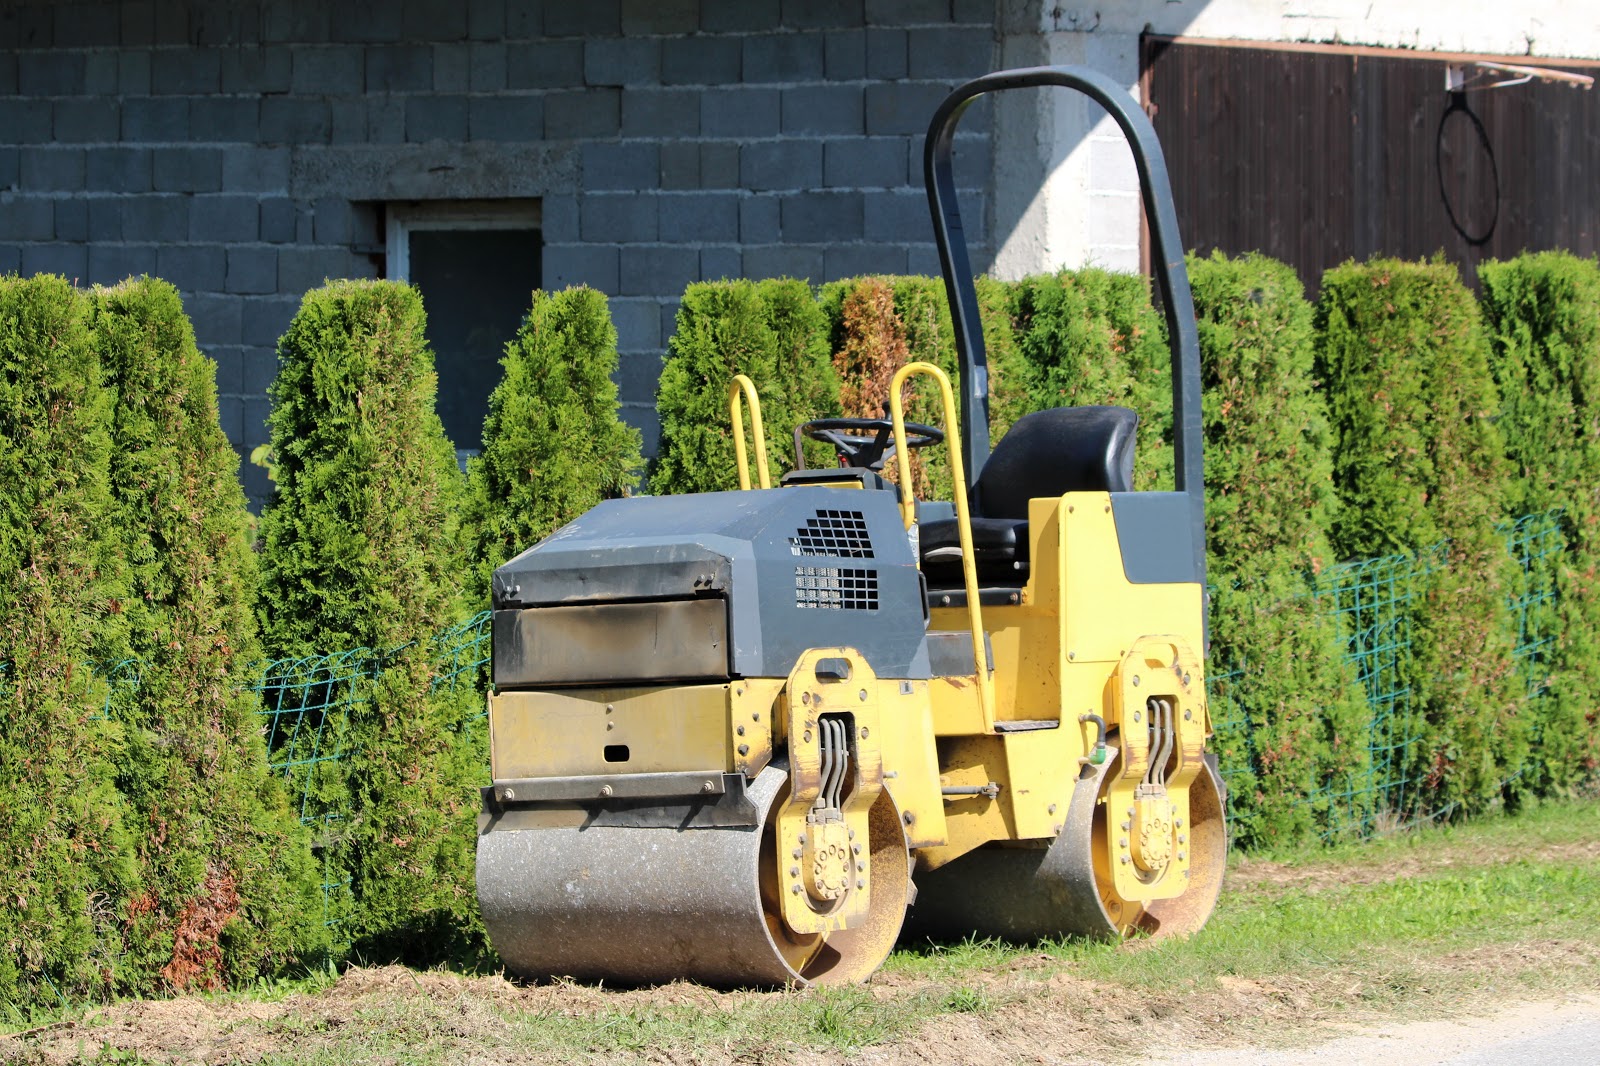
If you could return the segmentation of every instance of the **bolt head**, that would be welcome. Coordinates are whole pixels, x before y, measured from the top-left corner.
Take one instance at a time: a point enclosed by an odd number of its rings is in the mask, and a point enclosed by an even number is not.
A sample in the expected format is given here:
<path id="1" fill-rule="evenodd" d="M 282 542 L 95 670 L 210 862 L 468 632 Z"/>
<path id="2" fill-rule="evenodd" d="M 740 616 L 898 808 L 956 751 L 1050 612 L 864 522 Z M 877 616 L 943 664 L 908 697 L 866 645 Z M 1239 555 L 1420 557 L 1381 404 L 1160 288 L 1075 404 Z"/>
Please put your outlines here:
<path id="1" fill-rule="evenodd" d="M 789 876 L 794 877 L 798 877 L 800 874 L 800 869 L 798 865 L 794 866 L 791 866 L 789 870 Z"/>
<path id="2" fill-rule="evenodd" d="M 742 737 L 745 733 L 745 726 L 740 725 L 736 727 L 736 734 Z"/>
<path id="3" fill-rule="evenodd" d="M 1132 678 L 1132 683 L 1133 687 L 1139 687 L 1141 680 L 1139 675 L 1134 675 Z"/>
<path id="4" fill-rule="evenodd" d="M 911 812 L 908 811 L 903 814 L 903 821 L 907 826 L 912 825 L 915 821 L 915 815 Z"/>
<path id="5" fill-rule="evenodd" d="M 1047 813 L 1053 815 L 1057 809 L 1057 805 L 1052 803 L 1048 805 L 1047 809 Z"/>
<path id="6" fill-rule="evenodd" d="M 748 744 L 740 744 L 737 749 L 739 755 L 743 756 L 748 755 L 750 748 Z"/>
<path id="7" fill-rule="evenodd" d="M 856 883 L 856 888 L 864 890 L 866 886 L 865 879 L 858 879 Z"/>
<path id="8" fill-rule="evenodd" d="M 1186 852 L 1181 851 L 1177 853 L 1177 857 L 1180 862 L 1186 860 Z"/>
<path id="9" fill-rule="evenodd" d="M 798 847 L 792 850 L 792 857 L 797 860 L 801 859 L 803 855 L 803 849 Z"/>
<path id="10" fill-rule="evenodd" d="M 799 895 L 802 891 L 802 887 L 798 884 L 794 884 L 791 889 L 792 894 Z"/>
<path id="11" fill-rule="evenodd" d="M 867 690 L 863 688 L 864 689 L 859 690 L 858 696 L 860 701 L 864 702 L 867 700 L 868 696 Z"/>
<path id="12" fill-rule="evenodd" d="M 615 793 L 611 785 L 602 785 L 599 790 L 599 795 L 603 797 L 608 797 Z"/>
<path id="13" fill-rule="evenodd" d="M 869 735 L 869 729 L 866 727 L 862 727 L 860 731 L 860 737 L 863 739 L 867 739 Z"/>
<path id="14" fill-rule="evenodd" d="M 1130 857 L 1126 855 L 1122 855 L 1120 860 L 1123 865 L 1128 865 L 1131 861 Z"/>
<path id="15" fill-rule="evenodd" d="M 1192 720 L 1192 711 L 1188 710 L 1185 709 L 1184 716 L 1185 721 Z"/>
<path id="16" fill-rule="evenodd" d="M 502 801 L 511 801 L 515 799 L 515 794 L 514 790 L 510 788 L 505 788 L 502 793 Z"/>
<path id="17" fill-rule="evenodd" d="M 609 731 L 615 728 L 615 721 L 606 721 L 606 729 Z"/>
<path id="18" fill-rule="evenodd" d="M 859 844 L 852 844 L 852 854 L 859 855 L 861 851 L 861 848 Z"/>

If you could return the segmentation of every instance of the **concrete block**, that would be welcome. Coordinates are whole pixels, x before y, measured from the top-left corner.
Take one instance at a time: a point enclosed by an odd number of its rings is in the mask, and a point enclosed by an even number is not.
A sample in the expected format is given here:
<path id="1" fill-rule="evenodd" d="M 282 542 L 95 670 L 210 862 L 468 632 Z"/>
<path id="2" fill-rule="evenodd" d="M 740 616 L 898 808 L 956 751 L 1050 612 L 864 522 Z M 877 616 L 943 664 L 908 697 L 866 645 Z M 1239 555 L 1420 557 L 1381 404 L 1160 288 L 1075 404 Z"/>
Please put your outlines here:
<path id="1" fill-rule="evenodd" d="M 261 15 L 262 39 L 268 42 L 281 42 L 320 43 L 330 40 L 330 5 L 306 3 L 301 0 L 264 0 Z"/>
<path id="2" fill-rule="evenodd" d="M 587 285 L 609 296 L 618 295 L 619 255 L 616 245 L 567 244 L 563 245 L 545 244 L 541 276 L 547 291 L 557 291 L 575 285 Z"/>
<path id="3" fill-rule="evenodd" d="M 26 276 L 45 274 L 56 274 L 76 283 L 87 282 L 88 269 L 87 246 L 82 244 L 50 243 L 24 245 L 21 250 L 21 275 Z"/>
<path id="4" fill-rule="evenodd" d="M 605 138 L 618 136 L 620 129 L 620 90 L 613 88 L 593 88 L 581 90 L 553 92 L 546 95 L 544 103 L 545 137 L 550 140 Z"/>
<path id="5" fill-rule="evenodd" d="M 111 285 L 130 277 L 145 275 L 157 276 L 156 257 L 156 247 L 152 245 L 111 244 L 91 243 L 88 247 L 87 284 Z"/>
<path id="6" fill-rule="evenodd" d="M 244 392 L 241 350 L 237 338 L 231 342 L 197 342 L 202 351 L 216 363 L 216 385 L 219 398 L 241 396 Z M 221 298 L 241 303 L 252 298 L 233 296 L 225 296 Z"/>
<path id="7" fill-rule="evenodd" d="M 450 43 L 432 45 L 433 91 L 449 93 L 465 93 L 472 89 L 471 78 L 471 56 L 473 46 L 463 43 Z"/>
<path id="8" fill-rule="evenodd" d="M 899 245 L 864 243 L 829 245 L 825 250 L 822 282 L 872 275 L 898 275 L 906 272 L 906 249 Z"/>
<path id="9" fill-rule="evenodd" d="M 255 147 L 233 147 L 223 150 L 223 186 L 232 192 L 271 192 L 284 193 L 288 189 L 290 169 L 290 151 L 285 148 Z"/>
<path id="10" fill-rule="evenodd" d="M 781 226 L 784 241 L 800 243 L 816 243 L 858 240 L 863 236 L 864 210 L 864 194 L 857 191 L 797 192 L 781 199 Z"/>
<path id="11" fill-rule="evenodd" d="M 739 236 L 739 206 L 742 196 L 733 192 L 695 192 L 661 197 L 659 204 L 659 240 L 671 243 L 694 244 L 709 242 L 737 243 Z"/>
<path id="12" fill-rule="evenodd" d="M 624 404 L 653 404 L 661 367 L 661 358 L 657 352 L 633 352 L 619 358 L 616 376 L 620 401 Z"/>
<path id="13" fill-rule="evenodd" d="M 781 237 L 780 214 L 780 197 L 769 195 L 744 196 L 740 201 L 740 224 L 739 243 L 745 245 L 776 243 Z"/>
<path id="14" fill-rule="evenodd" d="M 406 107 L 409 97 L 378 94 L 365 97 L 366 109 L 366 140 L 373 144 L 395 144 L 404 143 L 406 139 Z"/>
<path id="15" fill-rule="evenodd" d="M 334 42 L 363 43 L 385 43 L 402 41 L 404 33 L 402 5 L 395 3 L 345 3 L 329 5 L 328 39 Z"/>
<path id="16" fill-rule="evenodd" d="M 20 149 L 13 147 L 0 146 L 0 190 L 6 190 L 15 188 L 20 180 Z"/>
<path id="17" fill-rule="evenodd" d="M 742 254 L 743 276 L 752 279 L 787 277 L 820 281 L 824 274 L 823 250 L 819 247 L 804 247 L 790 244 L 744 247 Z"/>
<path id="18" fill-rule="evenodd" d="M 780 0 L 746 0 L 742 2 L 703 3 L 700 15 L 700 29 L 710 33 L 747 33 L 769 31 L 777 28 L 780 23 Z"/>
<path id="19" fill-rule="evenodd" d="M 783 0 L 780 7 L 783 26 L 801 29 L 828 29 L 863 25 L 865 16 L 863 0 Z"/>
<path id="20" fill-rule="evenodd" d="M 255 242 L 260 236 L 261 205 L 258 197 L 251 195 L 220 194 L 195 196 L 190 206 L 190 213 L 188 239 L 197 242 L 207 241 L 225 243 Z"/>
<path id="21" fill-rule="evenodd" d="M 506 45 L 499 43 L 474 43 L 469 46 L 469 88 L 474 92 L 499 92 L 507 87 L 507 70 Z"/>
<path id="22" fill-rule="evenodd" d="M 368 96 L 329 97 L 330 119 L 330 143 L 337 145 L 363 144 L 368 142 Z"/>
<path id="23" fill-rule="evenodd" d="M 824 77 L 830 81 L 850 81 L 863 79 L 866 75 L 866 33 L 863 29 L 827 32 L 824 36 Z"/>
<path id="24" fill-rule="evenodd" d="M 713 189 L 737 189 L 740 183 L 740 146 L 732 143 L 708 143 L 700 145 L 700 183 L 702 188 Z"/>
<path id="25" fill-rule="evenodd" d="M 665 246 L 628 246 L 621 249 L 619 291 L 621 295 L 657 295 L 680 296 L 689 284 L 699 280 L 699 253 L 697 247 Z"/>
<path id="26" fill-rule="evenodd" d="M 84 90 L 85 70 L 84 53 L 52 50 L 20 53 L 17 58 L 18 92 L 28 97 L 80 95 Z"/>
<path id="27" fill-rule="evenodd" d="M 88 200 L 78 197 L 53 197 L 54 234 L 55 240 L 69 242 L 86 242 L 89 238 Z"/>
<path id="28" fill-rule="evenodd" d="M 955 139 L 952 158 L 953 174 L 958 189 L 981 189 L 989 186 L 993 168 L 993 141 L 985 134 L 968 135 L 962 134 Z M 918 143 L 913 145 L 914 163 L 920 169 L 922 165 L 922 145 Z M 1138 191 L 1136 182 L 1132 191 Z"/>
<path id="29" fill-rule="evenodd" d="M 28 7 L 15 7 L 14 42 L 16 46 L 27 48 L 47 48 L 52 45 L 54 33 L 54 19 L 52 9 L 47 5 L 42 4 Z"/>
<path id="30" fill-rule="evenodd" d="M 5 141 L 14 144 L 45 143 L 52 141 L 52 110 L 50 101 L 41 99 L 14 99 L 0 99 L 0 129 L 5 129 Z"/>
<path id="31" fill-rule="evenodd" d="M 184 142 L 189 139 L 188 111 L 190 102 L 185 98 L 145 98 L 125 98 L 122 103 L 122 126 L 121 135 L 123 140 L 143 143 Z"/>
<path id="32" fill-rule="evenodd" d="M 11 241 L 50 241 L 54 235 L 53 198 L 44 196 L 19 196 L 7 194 L 0 196 L 0 240 Z"/>
<path id="33" fill-rule="evenodd" d="M 276 94 L 289 91 L 292 74 L 292 49 L 284 46 L 262 46 L 251 48 L 228 49 L 223 51 L 221 63 L 221 91 L 229 94 L 248 93 Z"/>
<path id="34" fill-rule="evenodd" d="M 237 360 L 241 365 L 241 393 L 247 397 L 265 395 L 278 374 L 279 362 L 275 349 L 277 337 L 268 345 L 251 345 L 243 348 Z M 261 298 L 248 302 L 277 306 L 276 302 Z M 284 321 L 285 329 L 279 333 L 286 332 L 287 320 Z"/>
<path id="35" fill-rule="evenodd" d="M 741 74 L 741 44 L 739 38 L 712 36 L 691 36 L 665 39 L 661 43 L 661 80 L 664 85 L 726 85 L 739 82 Z"/>
<path id="36" fill-rule="evenodd" d="M 222 188 L 222 163 L 224 150 L 219 148 L 175 147 L 158 147 L 153 150 L 153 183 L 156 191 L 196 192 L 215 192 Z"/>
<path id="37" fill-rule="evenodd" d="M 142 242 L 165 242 L 183 239 L 189 233 L 189 218 L 190 198 L 182 195 L 148 195 L 124 197 L 120 204 L 123 213 L 122 236 L 124 240 Z"/>
<path id="38" fill-rule="evenodd" d="M 406 141 L 421 142 L 440 140 L 451 141 L 463 141 L 467 139 L 469 127 L 468 98 L 464 96 L 417 95 L 406 98 Z"/>
<path id="39" fill-rule="evenodd" d="M 741 249 L 737 245 L 702 248 L 700 254 L 700 275 L 703 280 L 736 279 L 742 276 L 743 264 Z"/>
<path id="40" fill-rule="evenodd" d="M 21 245 L 0 243 L 0 274 L 14 274 L 20 272 L 21 260 Z"/>
<path id="41" fill-rule="evenodd" d="M 241 427 L 245 448 L 252 448 L 270 439 L 267 422 L 270 412 L 270 404 L 265 396 L 246 396 L 244 398 Z M 247 463 L 250 469 L 266 474 L 264 468 Z M 250 485 L 247 481 L 247 492 Z"/>
<path id="42" fill-rule="evenodd" d="M 1115 139 L 1095 137 L 1090 139 L 1089 182 L 1092 191 L 1139 193 L 1140 187 L 1137 171 L 1131 150 L 1119 134 Z"/>
<path id="43" fill-rule="evenodd" d="M 825 144 L 823 184 L 830 187 L 863 188 L 899 188 L 908 184 L 908 138 L 859 138 L 829 141 Z M 920 152 L 920 140 L 917 145 Z"/>
<path id="44" fill-rule="evenodd" d="M 626 88 L 621 95 L 621 133 L 623 137 L 694 137 L 700 133 L 700 94 L 694 90 L 641 88 Z"/>
<path id="45" fill-rule="evenodd" d="M 126 96 L 149 94 L 151 85 L 151 52 L 140 52 L 123 52 L 118 54 L 118 91 Z"/>
<path id="46" fill-rule="evenodd" d="M 89 214 L 88 218 L 89 234 L 87 239 L 94 245 L 122 240 L 122 203 L 120 197 L 90 197 L 87 202 Z"/>
<path id="47" fill-rule="evenodd" d="M 822 184 L 822 142 L 817 140 L 781 140 L 749 143 L 741 147 L 740 184 L 750 191 L 814 188 Z"/>
<path id="48" fill-rule="evenodd" d="M 619 351 L 660 350 L 660 328 L 659 303 L 652 299 L 618 299 L 609 300 L 609 308 L 613 323 L 617 331 Z"/>
<path id="49" fill-rule="evenodd" d="M 119 84 L 119 53 L 108 51 L 90 52 L 85 58 L 84 93 L 89 96 L 117 95 L 121 90 Z M 17 91 L 16 56 L 11 56 L 7 59 L 0 59 L 0 64 L 4 70 L 5 95 L 14 95 Z"/>
<path id="50" fill-rule="evenodd" d="M 369 50 L 349 45 L 335 45 L 297 48 L 292 51 L 290 88 L 293 93 L 308 95 L 328 95 L 358 93 L 364 89 L 364 64 Z"/>
<path id="51" fill-rule="evenodd" d="M 348 200 L 335 197 L 326 197 L 316 200 L 312 206 L 313 239 L 317 244 L 336 245 L 349 245 L 353 239 L 353 208 Z"/>
<path id="52" fill-rule="evenodd" d="M 158 276 L 170 282 L 182 292 L 214 291 L 225 276 L 226 265 L 225 250 L 220 244 L 186 244 L 166 243 L 158 246 L 156 270 Z"/>
<path id="53" fill-rule="evenodd" d="M 114 142 L 119 139 L 121 123 L 119 108 L 116 99 L 103 97 L 60 98 L 52 102 L 54 140 L 59 143 Z"/>
<path id="54" fill-rule="evenodd" d="M 865 31 L 867 79 L 881 81 L 906 78 L 909 67 L 907 31 L 901 29 L 873 28 Z"/>
<path id="55" fill-rule="evenodd" d="M 508 0 L 503 10 L 504 28 L 503 36 L 507 39 L 536 39 L 544 36 L 543 17 L 544 3 L 532 3 L 525 0 Z"/>
<path id="56" fill-rule="evenodd" d="M 190 43 L 190 17 L 200 13 L 191 9 L 186 9 L 187 5 L 163 4 L 154 13 L 151 37 L 153 45 L 185 45 Z"/>
<path id="57" fill-rule="evenodd" d="M 238 345 L 241 337 L 241 315 L 246 299 L 236 296 L 201 290 L 184 300 L 185 310 L 193 324 L 197 342 L 203 348 Z"/>
<path id="58" fill-rule="evenodd" d="M 948 92 L 947 86 L 935 83 L 868 84 L 865 91 L 866 131 L 870 136 L 903 135 L 921 136 L 925 134 L 929 120 Z"/>
<path id="59" fill-rule="evenodd" d="M 906 274 L 931 277 L 940 277 L 942 268 L 936 247 L 933 243 L 905 245 L 907 263 Z M 981 273 L 984 268 L 977 263 L 982 257 L 982 249 L 973 248 L 974 266 Z"/>
<path id="60" fill-rule="evenodd" d="M 273 197 L 259 199 L 259 240 L 271 243 L 287 243 L 296 240 L 298 206 L 294 201 L 283 197 Z"/>
<path id="61" fill-rule="evenodd" d="M 195 97 L 190 103 L 190 127 L 193 140 L 207 142 L 255 143 L 259 137 L 260 99 L 255 96 L 215 96 Z"/>
<path id="62" fill-rule="evenodd" d="M 781 118 L 784 135 L 809 133 L 837 136 L 860 135 L 864 129 L 864 109 L 862 88 L 854 85 L 815 85 L 782 90 Z"/>
<path id="63" fill-rule="evenodd" d="M 746 139 L 776 136 L 780 131 L 780 93 L 775 89 L 743 88 L 708 88 L 701 96 L 700 126 L 702 135 L 708 137 L 728 137 Z"/>
<path id="64" fill-rule="evenodd" d="M 256 246 L 240 246 L 227 249 L 226 258 L 225 291 L 232 293 L 257 294 L 278 292 L 278 249 Z"/>
<path id="65" fill-rule="evenodd" d="M 677 315 L 681 305 L 681 300 L 677 298 L 659 301 L 658 305 L 664 349 L 670 347 L 670 338 L 675 336 L 678 328 Z"/>
<path id="66" fill-rule="evenodd" d="M 588 38 L 620 35 L 621 29 L 621 0 L 584 0 L 580 3 L 553 3 L 546 5 L 543 22 L 544 33 L 551 37 L 581 37 Z"/>
<path id="67" fill-rule="evenodd" d="M 659 449 L 661 432 L 659 415 L 653 401 L 649 403 L 631 404 L 620 405 L 619 416 L 625 423 L 639 430 L 641 437 L 641 450 L 644 457 L 648 460 L 654 459 Z"/>
<path id="68" fill-rule="evenodd" d="M 474 141 L 539 141 L 544 134 L 543 97 L 536 95 L 515 95 L 511 96 L 471 96 L 469 106 L 469 138 Z"/>
<path id="69" fill-rule="evenodd" d="M 581 145 L 582 187 L 586 190 L 644 190 L 658 187 L 660 179 L 660 148 L 656 143 L 634 141 L 612 142 L 600 141 Z"/>
<path id="70" fill-rule="evenodd" d="M 658 196 L 615 193 L 598 193 L 584 196 L 580 202 L 580 237 L 586 242 L 633 243 L 655 241 L 658 237 Z"/>
<path id="71" fill-rule="evenodd" d="M 673 141 L 664 143 L 660 147 L 660 185 L 662 189 L 677 190 L 692 190 L 700 187 L 700 145 L 689 141 Z"/>
<path id="72" fill-rule="evenodd" d="M 353 269 L 352 257 L 344 250 L 339 248 L 310 246 L 306 247 L 287 247 L 277 251 L 277 291 L 286 294 L 300 295 L 322 286 L 325 280 L 343 278 L 363 273 Z"/>
<path id="73" fill-rule="evenodd" d="M 909 77 L 919 79 L 967 79 L 994 69 L 998 56 L 993 31 L 987 28 L 973 27 L 931 27 L 908 30 Z"/>
<path id="74" fill-rule="evenodd" d="M 499 40 L 506 35 L 506 0 L 469 0 L 466 6 L 468 18 L 468 36 L 475 41 L 486 40 Z"/>
<path id="75" fill-rule="evenodd" d="M 743 39 L 742 67 L 744 83 L 809 81 L 821 79 L 824 73 L 824 35 L 815 33 L 781 33 L 748 36 Z"/>
<path id="76" fill-rule="evenodd" d="M 222 54 L 219 49 L 188 47 L 163 51 L 159 62 L 152 64 L 151 75 L 152 92 L 158 95 L 197 95 L 220 91 Z"/>
<path id="77" fill-rule="evenodd" d="M 300 305 L 300 297 L 291 295 L 241 298 L 233 297 L 217 297 L 217 299 L 232 299 L 242 310 L 240 342 L 246 345 L 271 351 L 288 328 L 289 324 Z M 275 374 L 276 358 L 271 361 Z"/>
<path id="78" fill-rule="evenodd" d="M 700 0 L 621 0 L 621 33 L 626 37 L 677 35 L 693 33 L 699 28 Z"/>
<path id="79" fill-rule="evenodd" d="M 82 190 L 85 184 L 86 168 L 86 151 L 81 148 L 30 147 L 21 150 L 19 158 L 20 188 L 26 192 L 57 192 Z"/>
<path id="80" fill-rule="evenodd" d="M 0 95 L 12 96 L 18 93 L 18 56 L 13 52 L 0 52 Z M 0 32 L 0 40 L 3 40 L 3 32 Z M 86 71 L 86 83 L 89 78 Z"/>
<path id="81" fill-rule="evenodd" d="M 897 191 L 863 193 L 864 209 L 863 237 L 870 242 L 901 243 L 931 235 L 930 223 L 926 195 L 921 189 L 906 189 Z M 963 222 L 967 222 L 967 212 L 963 210 Z"/>
<path id="82" fill-rule="evenodd" d="M 578 197 L 572 194 L 545 197 L 542 202 L 542 236 L 545 243 L 560 244 L 576 243 L 579 239 L 579 216 Z"/>
<path id="83" fill-rule="evenodd" d="M 592 39 L 585 42 L 584 76 L 586 84 L 593 86 L 616 86 L 650 84 L 660 81 L 661 42 L 655 38 L 615 38 L 611 39 Z"/>
<path id="84" fill-rule="evenodd" d="M 868 25 L 885 25 L 896 26 L 944 23 L 950 20 L 950 0 L 865 0 L 865 17 Z"/>
<path id="85" fill-rule="evenodd" d="M 511 44 L 506 45 L 507 86 L 512 89 L 557 88 L 577 87 L 583 84 L 583 42 L 569 40 Z"/>
<path id="86" fill-rule="evenodd" d="M 382 204 L 370 202 L 349 202 L 349 229 L 348 240 L 353 245 L 381 245 L 385 239 L 385 226 L 384 209 Z M 317 205 L 319 211 L 324 201 L 318 200 Z"/>
<path id="87" fill-rule="evenodd" d="M 262 99 L 260 120 L 262 140 L 270 144 L 300 145 L 305 144 L 328 143 L 331 131 L 331 116 L 329 103 L 325 98 L 294 96 L 270 96 Z"/>
<path id="88" fill-rule="evenodd" d="M 136 46 L 147 46 L 155 44 L 155 4 L 149 0 L 139 0 L 139 2 L 121 3 L 118 14 L 119 26 L 118 41 L 123 47 Z"/>
<path id="89" fill-rule="evenodd" d="M 424 92 L 434 88 L 434 50 L 427 45 L 384 45 L 365 48 L 365 88 L 367 92 Z"/>
<path id="90" fill-rule="evenodd" d="M 468 8 L 459 0 L 404 0 L 402 7 L 402 33 L 404 39 L 416 41 L 458 41 L 468 36 Z"/>

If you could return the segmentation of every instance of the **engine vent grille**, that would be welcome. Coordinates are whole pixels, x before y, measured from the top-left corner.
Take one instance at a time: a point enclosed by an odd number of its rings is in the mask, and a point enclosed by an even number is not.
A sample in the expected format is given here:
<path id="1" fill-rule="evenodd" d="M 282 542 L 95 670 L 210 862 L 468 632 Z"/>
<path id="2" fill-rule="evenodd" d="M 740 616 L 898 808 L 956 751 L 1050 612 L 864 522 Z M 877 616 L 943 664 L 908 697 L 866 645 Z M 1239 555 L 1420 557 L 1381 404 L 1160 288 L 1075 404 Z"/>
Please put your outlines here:
<path id="1" fill-rule="evenodd" d="M 799 556 L 825 556 L 849 558 L 875 558 L 863 513 L 849 510 L 820 509 L 790 540 L 792 554 Z"/>
<path id="2" fill-rule="evenodd" d="M 796 606 L 802 608 L 857 610 L 877 610 L 879 601 L 878 574 L 875 569 L 868 569 L 800 566 L 795 569 L 796 595 Z"/>

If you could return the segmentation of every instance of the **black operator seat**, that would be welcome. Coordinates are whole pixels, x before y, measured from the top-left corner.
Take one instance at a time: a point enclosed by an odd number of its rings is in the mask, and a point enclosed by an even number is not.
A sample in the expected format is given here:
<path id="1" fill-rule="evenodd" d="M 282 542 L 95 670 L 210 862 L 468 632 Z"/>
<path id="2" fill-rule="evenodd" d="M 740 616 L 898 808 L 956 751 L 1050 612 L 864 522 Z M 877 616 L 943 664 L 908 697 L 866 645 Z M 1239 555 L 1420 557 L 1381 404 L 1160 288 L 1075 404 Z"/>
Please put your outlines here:
<path id="1" fill-rule="evenodd" d="M 1026 582 L 1029 561 L 1028 504 L 1031 498 L 1056 497 L 1071 491 L 1131 492 L 1138 414 L 1121 406 L 1076 406 L 1050 409 L 1029 414 L 1018 420 L 990 454 L 975 484 L 976 505 L 972 518 L 972 534 L 979 582 L 983 585 L 1019 585 Z M 923 567 L 932 588 L 959 588 L 963 582 L 957 520 L 944 519 L 927 522 L 919 528 Z"/>

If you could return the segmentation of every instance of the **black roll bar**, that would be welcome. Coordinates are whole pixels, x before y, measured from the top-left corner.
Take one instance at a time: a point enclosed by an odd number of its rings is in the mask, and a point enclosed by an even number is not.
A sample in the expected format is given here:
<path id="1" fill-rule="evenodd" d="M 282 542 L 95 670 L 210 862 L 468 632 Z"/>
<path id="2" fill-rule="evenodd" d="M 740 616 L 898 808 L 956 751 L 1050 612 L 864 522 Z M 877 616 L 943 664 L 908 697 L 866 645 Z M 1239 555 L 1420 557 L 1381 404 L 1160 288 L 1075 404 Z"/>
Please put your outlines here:
<path id="1" fill-rule="evenodd" d="M 962 456 L 967 478 L 974 484 L 989 453 L 988 367 L 975 286 L 957 202 L 952 164 L 954 134 L 962 113 L 979 95 L 1008 89 L 1057 86 L 1082 92 L 1104 108 L 1119 125 L 1133 152 L 1150 229 L 1153 267 L 1163 298 L 1171 348 L 1176 490 L 1188 494 L 1198 575 L 1205 575 L 1204 498 L 1201 427 L 1200 360 L 1193 304 L 1164 156 L 1151 122 L 1123 87 L 1101 72 L 1079 67 L 1055 66 L 1000 71 L 974 79 L 952 91 L 936 110 L 925 139 L 924 170 L 930 209 L 951 312 L 960 367 Z"/>

